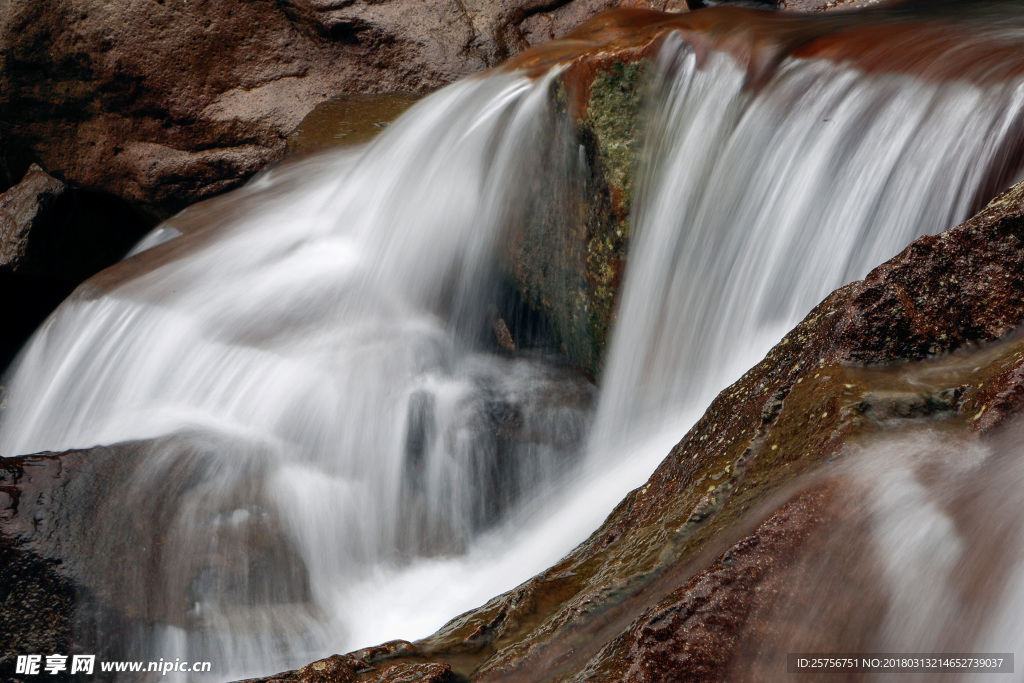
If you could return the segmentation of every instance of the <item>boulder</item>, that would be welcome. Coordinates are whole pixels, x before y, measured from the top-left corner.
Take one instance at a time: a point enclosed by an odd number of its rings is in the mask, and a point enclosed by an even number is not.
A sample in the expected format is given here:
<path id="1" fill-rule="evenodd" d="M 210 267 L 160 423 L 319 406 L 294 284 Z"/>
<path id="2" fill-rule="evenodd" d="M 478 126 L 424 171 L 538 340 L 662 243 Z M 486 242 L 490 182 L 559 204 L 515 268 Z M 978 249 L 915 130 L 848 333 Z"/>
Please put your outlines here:
<path id="1" fill-rule="evenodd" d="M 521 223 L 505 242 L 502 260 L 505 275 L 527 304 L 542 312 L 559 346 L 573 364 L 593 378 L 599 375 L 628 250 L 634 167 L 640 150 L 642 127 L 641 108 L 653 70 L 652 59 L 668 30 L 663 27 L 675 15 L 639 9 L 621 9 L 594 19 L 561 40 L 527 52 L 502 68 L 542 71 L 559 62 L 566 64 L 552 93 L 552 107 L 571 128 L 560 133 L 577 141 L 585 158 L 582 174 L 566 183 L 564 178 L 534 178 L 532 218 Z"/>
<path id="2" fill-rule="evenodd" d="M 34 159 L 54 176 L 87 189 L 108 191 L 164 216 L 192 202 L 234 187 L 286 152 L 288 136 L 316 104 L 341 93 L 426 92 L 496 64 L 533 43 L 558 36 L 599 11 L 617 5 L 619 0 L 568 0 L 551 3 L 534 0 L 389 0 L 381 3 L 322 0 L 156 0 L 147 4 L 125 0 L 10 0 L 0 13 L 0 137 L 4 138 L 4 157 L 15 167 Z"/>
<path id="3" fill-rule="evenodd" d="M 1009 190 L 968 222 L 935 236 L 924 236 L 862 280 L 835 291 L 737 383 L 723 391 L 647 482 L 620 502 L 599 530 L 554 567 L 479 608 L 459 616 L 429 638 L 414 644 L 416 653 L 387 659 L 387 667 L 403 662 L 444 664 L 471 680 L 671 681 L 777 680 L 786 671 L 786 652 L 856 652 L 876 641 L 890 599 L 881 582 L 892 579 L 870 531 L 879 522 L 870 510 L 890 482 L 864 474 L 917 448 L 925 470 L 922 486 L 978 486 L 980 481 L 999 482 L 1001 469 L 1017 457 L 1018 435 L 1010 424 L 1024 404 L 1024 336 L 1015 332 L 1024 320 L 1024 183 Z M 950 503 L 951 514 L 992 525 L 992 507 L 1006 498 L 979 495 L 974 503 Z M 965 555 L 964 563 L 987 577 L 1014 549 L 1001 553 L 981 540 L 983 552 Z M 964 630 L 977 634 L 986 597 L 967 590 Z M 987 460 L 970 459 L 976 444 L 995 451 Z M 886 447 L 886 439 L 923 439 L 923 443 Z M 374 680 L 380 667 L 373 667 L 351 680 Z M 945 447 L 952 455 L 936 459 Z M 1004 539 L 998 523 L 992 533 Z"/>
<path id="4" fill-rule="evenodd" d="M 0 550 L 4 608 L 0 614 L 0 670 L 11 672 L 16 655 L 86 652 L 107 660 L 142 658 L 145 652 L 129 649 L 150 639 L 154 623 L 202 630 L 204 615 L 192 607 L 210 594 L 222 605 L 240 605 L 238 620 L 248 619 L 244 606 L 269 602 L 297 619 L 313 610 L 305 566 L 276 518 L 261 512 L 270 508 L 259 463 L 237 464 L 230 446 L 207 434 L 181 433 L 167 438 L 64 452 L 0 458 Z M 204 552 L 193 552 L 198 541 Z"/>
<path id="5" fill-rule="evenodd" d="M 3 608 L 0 612 L 0 670 L 10 674 L 18 655 L 80 652 L 76 631 L 80 603 L 89 600 L 82 576 L 64 558 L 70 548 L 61 548 L 54 531 L 65 524 L 60 518 L 70 513 L 55 509 L 57 503 L 63 503 L 68 482 L 66 473 L 77 472 L 80 476 L 72 487 L 79 491 L 91 489 L 107 467 L 117 461 L 107 449 L 63 454 L 46 454 L 0 459 L 0 555 L 5 560 L 0 566 L 3 590 Z M 84 506 L 73 514 L 88 518 L 91 506 Z M 73 491 L 70 498 L 78 498 Z"/>

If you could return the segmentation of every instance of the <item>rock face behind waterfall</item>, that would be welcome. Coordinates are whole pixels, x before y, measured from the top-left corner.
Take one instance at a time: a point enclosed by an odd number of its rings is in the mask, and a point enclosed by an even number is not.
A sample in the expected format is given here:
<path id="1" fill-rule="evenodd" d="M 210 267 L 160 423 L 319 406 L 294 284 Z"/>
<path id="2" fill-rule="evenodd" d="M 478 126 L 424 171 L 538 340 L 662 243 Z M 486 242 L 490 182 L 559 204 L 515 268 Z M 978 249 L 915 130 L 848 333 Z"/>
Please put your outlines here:
<path id="1" fill-rule="evenodd" d="M 0 114 L 6 163 L 15 168 L 29 158 L 63 180 L 168 211 L 236 185 L 285 153 L 287 137 L 314 105 L 339 92 L 427 91 L 494 65 L 534 43 L 559 36 L 597 12 L 619 4 L 617 0 L 572 0 L 558 3 L 433 0 L 426 2 L 329 3 L 310 0 L 227 2 L 223 0 L 161 0 L 143 5 L 128 2 L 11 0 L 0 11 Z"/>
<path id="2" fill-rule="evenodd" d="M 1024 403 L 1024 338 L 1013 332 L 1024 320 L 1024 187 L 1022 183 L 1000 197 L 973 219 L 940 235 L 923 237 L 864 278 L 834 292 L 737 383 L 723 391 L 645 485 L 629 494 L 590 538 L 552 568 L 476 610 L 456 618 L 432 636 L 413 645 L 397 643 L 332 660 L 339 674 L 323 679 L 314 676 L 327 662 L 265 680 L 386 680 L 385 672 L 426 665 L 451 666 L 454 674 L 481 681 L 777 680 L 786 669 L 786 652 L 860 652 L 874 641 L 887 606 L 884 561 L 870 535 L 878 521 L 863 510 L 886 481 L 853 476 L 848 466 L 866 462 L 892 434 L 923 429 L 926 454 L 960 443 L 952 461 L 929 461 L 929 477 L 941 480 L 946 467 L 962 482 L 969 477 L 958 463 L 976 442 L 993 448 L 1014 435 L 1006 427 Z M 996 456 L 973 472 L 1007 464 Z M 989 564 L 997 554 L 979 553 L 975 563 Z M 958 515 L 985 514 L 962 503 Z M 968 608 L 962 628 L 977 630 Z"/>
<path id="3" fill-rule="evenodd" d="M 544 312 L 553 327 L 561 347 L 574 364 L 593 377 L 599 374 L 625 263 L 630 234 L 629 213 L 632 196 L 632 170 L 640 147 L 641 103 L 652 62 L 646 56 L 654 50 L 652 42 L 628 53 L 617 52 L 604 61 L 586 59 L 565 72 L 555 96 L 557 109 L 572 111 L 581 148 L 587 159 L 583 187 L 570 195 L 586 200 L 577 205 L 555 205 L 554 210 L 535 212 L 540 217 L 510 234 L 504 257 L 509 278 L 528 303 Z M 537 179 L 537 196 L 543 206 L 550 206 L 543 185 L 549 179 Z"/>

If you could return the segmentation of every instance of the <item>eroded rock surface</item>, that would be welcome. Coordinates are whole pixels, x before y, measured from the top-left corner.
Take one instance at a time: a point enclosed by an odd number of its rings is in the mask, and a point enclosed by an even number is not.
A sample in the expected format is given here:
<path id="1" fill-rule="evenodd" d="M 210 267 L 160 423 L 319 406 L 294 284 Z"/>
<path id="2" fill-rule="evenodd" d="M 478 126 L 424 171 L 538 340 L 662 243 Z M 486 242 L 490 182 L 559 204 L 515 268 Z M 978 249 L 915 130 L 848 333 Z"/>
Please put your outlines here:
<path id="1" fill-rule="evenodd" d="M 31 653 L 82 652 L 75 635 L 79 606 L 90 599 L 82 577 L 61 555 L 70 549 L 55 542 L 67 514 L 58 508 L 68 497 L 80 503 L 75 491 L 90 491 L 113 459 L 107 449 L 96 449 L 95 458 L 89 458 L 90 452 L 74 452 L 62 455 L 45 454 L 15 458 L 0 458 L 0 554 L 4 561 L 0 564 L 3 590 L 0 614 L 0 670 L 10 675 L 17 656 Z M 71 469 L 79 473 L 78 481 L 72 483 L 64 474 Z M 86 505 L 75 513 L 86 517 L 91 506 Z"/>
<path id="2" fill-rule="evenodd" d="M 836 10 L 848 10 L 864 8 L 883 4 L 886 0 L 780 0 L 776 5 L 778 9 L 801 12 L 822 12 Z"/>
<path id="3" fill-rule="evenodd" d="M 178 434 L 160 439 L 57 453 L 0 458 L 0 554 L 3 558 L 3 628 L 0 644 L 0 666 L 5 673 L 13 671 L 13 660 L 18 654 L 86 652 L 107 660 L 141 658 L 145 652 L 130 649 L 150 640 L 154 623 L 199 629 L 205 615 L 192 608 L 210 592 L 221 605 L 239 605 L 239 624 L 248 618 L 244 607 L 269 602 L 296 619 L 312 608 L 305 566 L 276 518 L 262 512 L 269 507 L 258 462 L 237 467 L 228 447 L 203 435 Z M 188 516 L 196 508 L 198 523 Z M 213 497 L 211 489 L 229 495 Z"/>

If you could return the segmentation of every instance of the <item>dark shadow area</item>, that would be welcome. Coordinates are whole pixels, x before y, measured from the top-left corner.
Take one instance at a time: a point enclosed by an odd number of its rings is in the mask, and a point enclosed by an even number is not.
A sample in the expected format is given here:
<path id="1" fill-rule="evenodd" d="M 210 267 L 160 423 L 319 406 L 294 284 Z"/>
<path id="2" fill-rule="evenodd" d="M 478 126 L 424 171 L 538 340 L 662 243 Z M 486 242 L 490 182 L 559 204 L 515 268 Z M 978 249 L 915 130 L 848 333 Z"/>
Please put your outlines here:
<path id="1" fill-rule="evenodd" d="M 83 281 L 121 259 L 133 245 L 153 227 L 155 220 L 121 200 L 109 195 L 69 188 L 48 201 L 34 221 L 27 238 L 23 256 L 13 263 L 0 265 L 0 371 L 5 370 L 24 343 L 53 310 Z"/>
<path id="2" fill-rule="evenodd" d="M 20 349 L 32 334 L 46 318 L 76 287 L 77 283 L 29 276 L 21 276 L 10 272 L 0 271 L 0 318 L 3 322 L 3 332 L 0 336 L 0 372 L 6 369 Z"/>

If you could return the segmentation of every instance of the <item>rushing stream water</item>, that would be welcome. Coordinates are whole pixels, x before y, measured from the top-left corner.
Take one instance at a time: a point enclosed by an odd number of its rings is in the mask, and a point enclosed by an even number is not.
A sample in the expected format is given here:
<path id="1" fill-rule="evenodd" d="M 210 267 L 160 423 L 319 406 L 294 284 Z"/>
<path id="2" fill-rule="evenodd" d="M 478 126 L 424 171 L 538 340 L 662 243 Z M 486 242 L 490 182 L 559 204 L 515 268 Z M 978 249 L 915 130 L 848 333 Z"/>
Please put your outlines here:
<path id="1" fill-rule="evenodd" d="M 538 80 L 504 72 L 455 84 L 418 104 L 370 145 L 319 156 L 270 171 L 212 208 L 194 207 L 153 236 L 138 255 L 74 296 L 46 322 L 17 362 L 0 431 L 0 453 L 16 454 L 154 439 L 148 459 L 119 495 L 127 526 L 110 528 L 110 547 L 131 563 L 128 524 L 152 505 L 162 506 L 161 598 L 148 601 L 131 650 L 140 657 L 215 661 L 217 679 L 282 670 L 321 656 L 395 638 L 417 638 L 551 564 L 591 532 L 629 489 L 642 483 L 711 397 L 757 360 L 822 297 L 894 254 L 920 234 L 937 232 L 967 217 L 994 177 L 1006 178 L 1006 151 L 1019 143 L 1024 90 L 1020 81 L 979 84 L 864 73 L 823 61 L 789 58 L 756 90 L 730 55 L 713 54 L 702 61 L 680 39 L 669 39 L 659 55 L 626 280 L 600 393 L 556 360 L 539 353 L 500 354 L 483 341 L 499 286 L 493 273 L 503 231 L 526 219 L 523 177 L 585 173 L 585 161 L 551 103 L 555 72 Z M 253 553 L 257 534 L 270 534 L 279 556 L 260 557 L 258 577 L 224 557 Z M 160 497 L 169 477 L 188 475 L 193 485 Z M 173 227 L 198 216 L 204 227 L 192 232 Z"/>

